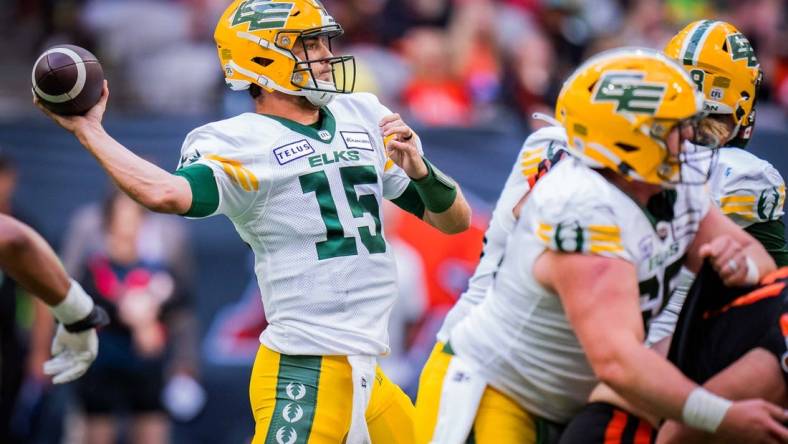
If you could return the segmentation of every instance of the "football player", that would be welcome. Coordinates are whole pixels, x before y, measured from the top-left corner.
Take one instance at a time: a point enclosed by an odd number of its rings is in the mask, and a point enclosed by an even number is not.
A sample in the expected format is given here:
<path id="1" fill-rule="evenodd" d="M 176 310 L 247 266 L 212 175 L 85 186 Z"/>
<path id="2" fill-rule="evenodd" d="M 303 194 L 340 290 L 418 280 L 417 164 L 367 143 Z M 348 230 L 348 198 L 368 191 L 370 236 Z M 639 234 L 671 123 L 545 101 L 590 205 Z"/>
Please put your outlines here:
<path id="1" fill-rule="evenodd" d="M 788 265 L 788 256 L 782 219 L 785 196 L 785 184 L 779 172 L 770 164 L 743 149 L 751 137 L 755 122 L 755 105 L 762 76 L 759 63 L 749 42 L 733 25 L 721 21 L 701 20 L 690 24 L 678 33 L 665 47 L 665 54 L 681 63 L 705 98 L 704 109 L 709 115 L 701 121 L 707 135 L 724 146 L 718 152 L 718 162 L 713 170 L 708 184 L 714 204 L 733 221 L 759 241 L 770 254 L 778 266 Z M 640 427 L 640 435 L 653 437 L 652 425 L 656 425 L 658 418 L 641 419 L 626 412 L 632 409 L 602 386 L 593 392 L 590 405 L 573 420 L 573 424 L 562 440 L 565 444 L 603 442 L 605 431 L 619 422 L 633 431 L 622 435 L 622 444 L 634 442 L 637 435 L 634 431 Z M 694 276 L 686 267 L 681 269 L 677 284 L 668 304 L 649 326 L 647 343 L 666 351 L 672 333 Z M 770 391 L 751 391 L 749 397 L 766 397 Z M 716 382 L 728 380 L 723 376 Z M 753 325 L 741 328 L 754 329 Z M 714 366 L 721 370 L 725 367 Z"/>
<path id="2" fill-rule="evenodd" d="M 644 346 L 644 320 L 658 313 L 667 299 L 673 278 L 683 263 L 695 271 L 707 257 L 731 284 L 744 285 L 775 269 L 774 263 L 761 245 L 713 207 L 705 187 L 714 151 L 690 141 L 707 139 L 696 124 L 702 115 L 703 99 L 682 67 L 660 53 L 645 49 L 621 49 L 600 54 L 579 67 L 562 89 L 556 117 L 566 131 L 571 157 L 560 162 L 533 187 L 524 204 L 490 292 L 451 332 L 441 352 L 450 356 L 441 388 L 438 417 L 432 443 L 482 442 L 540 442 L 556 439 L 552 431 L 564 424 L 581 408 L 599 379 L 614 388 L 630 402 L 661 417 L 673 419 L 736 439 L 773 434 L 788 438 L 788 431 L 778 423 L 786 418 L 782 409 L 757 399 L 732 403 L 693 384 L 663 357 Z"/>
<path id="3" fill-rule="evenodd" d="M 187 135 L 175 175 L 144 161 L 107 135 L 100 123 L 109 95 L 106 88 L 100 103 L 83 117 L 49 116 L 74 133 L 125 192 L 151 210 L 195 217 L 225 214 L 255 253 L 255 266 L 268 322 L 250 380 L 250 398 L 256 425 L 254 443 L 273 442 L 408 442 L 413 442 L 412 403 L 376 366 L 376 356 L 388 353 L 387 320 L 396 292 L 394 257 L 383 236 L 381 199 L 386 198 L 447 234 L 461 232 L 470 225 L 470 209 L 456 184 L 423 157 L 419 138 L 406 123 L 370 94 L 352 94 L 354 63 L 352 56 L 334 56 L 331 41 L 343 31 L 318 0 L 235 0 L 219 19 L 215 34 L 220 61 L 228 83 L 235 90 L 250 90 L 257 111 L 203 126 Z"/>
<path id="4" fill-rule="evenodd" d="M 669 357 L 688 377 L 719 395 L 734 399 L 759 397 L 783 406 L 788 406 L 788 289 L 788 267 L 782 268 L 763 278 L 760 287 L 747 289 L 725 287 L 714 269 L 706 266 L 701 271 L 691 289 L 672 340 Z M 718 442 L 713 436 L 669 420 L 659 429 L 657 443 L 693 444 Z M 746 442 L 763 442 L 754 437 Z"/>
<path id="5" fill-rule="evenodd" d="M 785 238 L 785 227 L 782 220 L 785 197 L 785 183 L 779 172 L 768 162 L 744 150 L 752 135 L 756 114 L 755 106 L 762 76 L 759 63 L 747 38 L 732 25 L 722 21 L 702 20 L 690 24 L 678 33 L 666 46 L 665 53 L 682 64 L 705 97 L 704 108 L 710 115 L 703 121 L 722 143 L 718 156 L 718 163 L 708 183 L 714 204 L 736 223 L 761 242 L 779 266 L 788 265 L 788 249 Z M 688 270 L 682 269 L 680 282 L 664 312 L 653 321 L 648 334 L 648 342 L 654 344 L 670 335 L 693 277 Z M 697 46 L 692 45 L 693 40 L 698 40 Z"/>
<path id="6" fill-rule="evenodd" d="M 46 303 L 59 323 L 51 348 L 53 357 L 44 364 L 44 374 L 52 375 L 54 384 L 61 384 L 75 380 L 85 373 L 98 355 L 98 341 L 95 329 L 108 323 L 109 317 L 103 309 L 95 305 L 93 300 L 82 288 L 79 284 L 67 275 L 56 255 L 44 239 L 28 226 L 9 216 L 0 214 L 0 268 L 29 292 Z"/>
<path id="7" fill-rule="evenodd" d="M 534 117 L 547 121 L 553 125 L 542 128 L 529 135 L 520 150 L 497 202 L 484 237 L 484 244 L 480 260 L 468 284 L 468 288 L 461 296 L 449 312 L 436 336 L 437 340 L 432 352 L 422 371 L 419 382 L 419 391 L 416 403 L 416 443 L 426 443 L 430 441 L 437 418 L 440 390 L 450 356 L 441 352 L 452 328 L 468 314 L 473 307 L 483 301 L 493 281 L 502 260 L 508 239 L 515 226 L 524 197 L 535 183 L 554 165 L 567 155 L 565 131 L 551 117 L 535 114 Z M 505 397 L 500 396 L 500 402 L 506 402 Z M 510 425 L 517 428 L 517 422 Z"/>

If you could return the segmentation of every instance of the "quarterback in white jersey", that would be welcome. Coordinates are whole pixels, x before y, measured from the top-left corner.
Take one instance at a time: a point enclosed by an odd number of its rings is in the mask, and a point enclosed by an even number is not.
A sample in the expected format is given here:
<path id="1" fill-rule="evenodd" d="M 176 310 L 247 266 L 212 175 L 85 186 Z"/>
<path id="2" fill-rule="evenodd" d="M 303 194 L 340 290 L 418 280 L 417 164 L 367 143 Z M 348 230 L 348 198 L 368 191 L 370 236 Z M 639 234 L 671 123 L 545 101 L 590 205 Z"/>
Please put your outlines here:
<path id="1" fill-rule="evenodd" d="M 624 49 L 600 54 L 582 65 L 566 83 L 558 99 L 556 116 L 566 131 L 571 157 L 555 166 L 528 195 L 488 296 L 454 327 L 442 352 L 451 355 L 440 392 L 439 414 L 431 443 L 458 443 L 470 438 L 475 442 L 548 442 L 555 439 L 548 423 L 564 423 L 581 408 L 598 379 L 607 383 L 632 402 L 659 415 L 740 439 L 758 434 L 787 432 L 772 418 L 776 413 L 759 402 L 733 404 L 700 389 L 663 358 L 644 346 L 644 319 L 657 313 L 668 297 L 673 278 L 684 261 L 693 270 L 707 257 L 729 283 L 745 284 L 748 261 L 758 274 L 774 270 L 774 263 L 761 246 L 709 204 L 706 188 L 684 182 L 697 175 L 698 158 L 691 164 L 685 161 L 688 151 L 712 152 L 694 145 L 696 119 L 701 115 L 702 99 L 681 67 L 660 53 L 643 49 Z M 711 413 L 695 407 L 698 403 L 715 405 Z M 510 428 L 515 417 L 523 426 Z M 748 417 L 756 409 L 759 420 Z"/>
<path id="2" fill-rule="evenodd" d="M 503 259 L 508 239 L 516 224 L 515 209 L 534 184 L 552 165 L 566 155 L 566 133 L 561 126 L 549 126 L 536 131 L 526 139 L 518 154 L 493 211 L 489 224 L 484 236 L 484 244 L 480 260 L 468 283 L 468 287 L 448 313 L 437 335 L 437 343 L 422 371 L 419 383 L 419 392 L 416 403 L 416 424 L 417 442 L 426 442 L 431 438 L 437 417 L 438 391 L 432 388 L 441 386 L 445 369 L 448 364 L 448 357 L 441 352 L 454 326 L 468 315 L 471 310 L 485 299 Z"/>
<path id="3" fill-rule="evenodd" d="M 424 158 L 419 140 L 411 128 L 369 94 L 352 94 L 356 67 L 352 56 L 334 56 L 330 41 L 344 32 L 318 0 L 235 0 L 216 24 L 215 38 L 219 57 L 228 84 L 235 90 L 249 90 L 257 111 L 206 125 L 191 132 L 183 144 L 179 169 L 172 175 L 134 155 L 104 132 L 100 122 L 109 96 L 106 86 L 101 101 L 84 116 L 67 117 L 46 113 L 60 125 L 73 132 L 125 192 L 151 210 L 194 217 L 223 214 L 231 220 L 239 234 L 255 253 L 255 267 L 269 324 L 262 336 L 250 383 L 250 399 L 256 427 L 253 443 L 346 442 L 352 444 L 375 443 L 409 443 L 413 441 L 413 407 L 407 396 L 382 373 L 375 358 L 388 352 L 387 320 L 397 291 L 395 263 L 384 236 L 381 202 L 386 198 L 447 234 L 464 231 L 470 225 L 470 209 L 457 184 Z"/>

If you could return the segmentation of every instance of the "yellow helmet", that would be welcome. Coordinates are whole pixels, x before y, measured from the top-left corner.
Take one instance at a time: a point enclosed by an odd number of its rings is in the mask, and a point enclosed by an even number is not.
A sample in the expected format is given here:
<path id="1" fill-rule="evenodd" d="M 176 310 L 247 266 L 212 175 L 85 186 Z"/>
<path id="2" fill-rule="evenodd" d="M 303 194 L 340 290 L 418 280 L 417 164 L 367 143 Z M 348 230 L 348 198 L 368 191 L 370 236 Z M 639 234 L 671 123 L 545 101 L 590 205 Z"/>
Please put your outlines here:
<path id="1" fill-rule="evenodd" d="M 343 30 L 328 13 L 319 0 L 235 0 L 225 11 L 217 25 L 214 35 L 221 64 L 224 70 L 226 81 L 233 90 L 245 90 L 253 83 L 270 92 L 275 90 L 292 95 L 303 96 L 316 106 L 322 106 L 328 103 L 337 93 L 352 93 L 355 74 L 355 62 L 352 56 L 334 56 L 317 60 L 300 60 L 293 52 L 294 45 L 303 43 L 303 39 L 325 37 L 329 40 L 343 34 Z M 333 81 L 328 82 L 319 80 L 311 69 L 313 63 L 327 63 L 331 64 Z M 338 65 L 342 71 L 337 72 Z"/>
<path id="2" fill-rule="evenodd" d="M 670 155 L 665 138 L 676 125 L 702 117 L 703 96 L 697 92 L 688 74 L 674 61 L 657 51 L 643 48 L 622 48 L 603 52 L 591 58 L 577 69 L 564 84 L 556 104 L 556 118 L 566 130 L 570 152 L 593 168 L 609 168 L 627 179 L 665 186 L 683 181 L 681 169 L 682 162 Z"/>
<path id="3" fill-rule="evenodd" d="M 705 97 L 705 110 L 710 114 L 731 114 L 735 127 L 732 133 L 738 145 L 744 145 L 749 140 L 755 120 L 755 104 L 762 77 L 760 66 L 753 49 L 746 37 L 732 25 L 723 21 L 701 20 L 689 24 L 671 39 L 664 50 L 667 55 L 682 64 Z"/>

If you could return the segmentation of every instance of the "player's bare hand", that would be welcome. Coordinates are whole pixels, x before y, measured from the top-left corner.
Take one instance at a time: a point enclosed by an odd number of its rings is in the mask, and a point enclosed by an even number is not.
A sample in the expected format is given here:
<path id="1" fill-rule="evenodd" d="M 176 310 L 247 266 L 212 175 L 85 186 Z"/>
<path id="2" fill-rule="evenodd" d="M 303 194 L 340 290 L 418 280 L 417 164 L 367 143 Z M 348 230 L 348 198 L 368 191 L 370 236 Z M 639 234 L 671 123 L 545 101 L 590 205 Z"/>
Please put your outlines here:
<path id="1" fill-rule="evenodd" d="M 729 236 L 725 235 L 716 238 L 701 247 L 699 251 L 701 257 L 707 258 L 727 286 L 742 286 L 747 285 L 746 279 L 747 275 L 747 267 L 746 256 L 743 251 L 743 247 L 740 243 Z"/>
<path id="2" fill-rule="evenodd" d="M 734 402 L 728 410 L 716 434 L 730 443 L 775 444 L 783 444 L 788 443 L 788 429 L 780 424 L 788 420 L 788 416 L 784 409 L 762 400 L 746 400 Z"/>
<path id="3" fill-rule="evenodd" d="M 401 167 L 410 178 L 417 180 L 423 178 L 429 174 L 427 167 L 419 152 L 416 142 L 418 136 L 413 131 L 402 119 L 399 114 L 391 114 L 383 118 L 379 124 L 388 156 L 394 163 Z"/>
<path id="4" fill-rule="evenodd" d="M 101 97 L 97 104 L 83 115 L 67 116 L 54 113 L 45 107 L 34 93 L 33 96 L 33 102 L 41 111 L 66 130 L 79 136 L 80 132 L 94 129 L 101 128 L 101 124 L 108 100 L 109 94 L 108 82 L 105 79 Z"/>

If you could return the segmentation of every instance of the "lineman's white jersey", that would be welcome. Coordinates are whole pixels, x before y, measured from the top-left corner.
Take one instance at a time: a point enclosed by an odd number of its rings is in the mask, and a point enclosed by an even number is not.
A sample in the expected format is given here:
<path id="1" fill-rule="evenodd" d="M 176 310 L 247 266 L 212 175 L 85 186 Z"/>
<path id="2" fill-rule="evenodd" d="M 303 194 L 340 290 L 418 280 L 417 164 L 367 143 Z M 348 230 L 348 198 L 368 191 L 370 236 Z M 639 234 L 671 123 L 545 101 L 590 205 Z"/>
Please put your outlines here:
<path id="1" fill-rule="evenodd" d="M 710 177 L 708 184 L 713 203 L 726 215 L 742 228 L 746 228 L 753 224 L 782 219 L 785 196 L 785 184 L 779 172 L 768 162 L 742 149 L 734 147 L 724 147 L 718 151 L 718 162 Z M 664 311 L 651 323 L 646 343 L 653 344 L 668 336 L 672 335 L 685 299 L 695 277 L 688 269 L 682 268 L 676 289 Z"/>
<path id="2" fill-rule="evenodd" d="M 552 421 L 565 423 L 583 406 L 597 381 L 566 316 L 558 296 L 540 285 L 531 274 L 536 259 L 545 249 L 618 258 L 631 262 L 636 267 L 640 286 L 640 304 L 646 318 L 657 313 L 667 298 L 673 280 L 709 206 L 709 197 L 704 187 L 678 187 L 675 192 L 674 218 L 670 221 L 653 222 L 641 207 L 597 172 L 576 159 L 568 158 L 559 163 L 534 186 L 522 210 L 521 216 L 510 238 L 491 292 L 472 312 L 451 331 L 449 343 L 456 354 L 474 364 L 490 384 L 513 398 L 529 411 Z"/>
<path id="3" fill-rule="evenodd" d="M 467 289 L 448 313 L 437 335 L 438 340 L 445 343 L 452 328 L 465 317 L 471 308 L 479 304 L 484 298 L 494 278 L 504 254 L 507 240 L 515 225 L 516 221 L 512 211 L 515 206 L 530 189 L 529 179 L 537 174 L 539 165 L 544 159 L 552 159 L 556 152 L 566 147 L 566 132 L 562 127 L 552 126 L 537 130 L 526 139 L 518 154 L 515 162 L 493 211 L 489 225 L 484 237 L 485 242 L 479 264 L 469 282 Z"/>
<path id="4" fill-rule="evenodd" d="M 201 164 L 211 168 L 219 188 L 219 206 L 214 214 L 224 214 L 231 220 L 240 236 L 254 251 L 255 271 L 261 291 L 268 326 L 260 338 L 261 342 L 277 352 L 294 355 L 381 355 L 389 352 L 387 328 L 390 311 L 397 293 L 395 260 L 383 237 L 381 200 L 398 198 L 410 183 L 408 176 L 386 156 L 379 125 L 380 118 L 391 113 L 374 95 L 359 93 L 339 96 L 322 110 L 322 128 L 317 129 L 281 119 L 254 113 L 247 113 L 200 127 L 190 133 L 184 142 L 180 167 Z"/>

